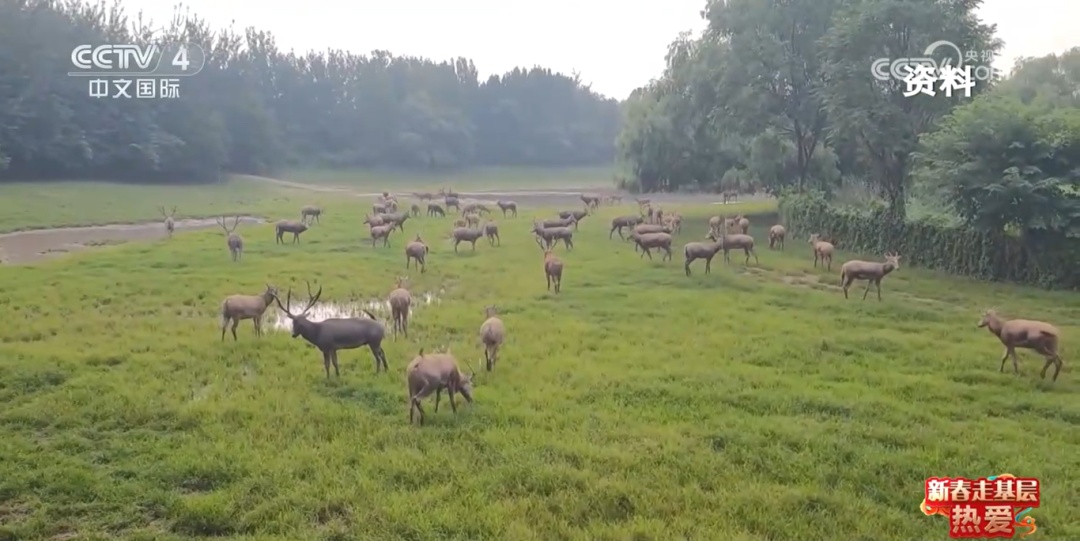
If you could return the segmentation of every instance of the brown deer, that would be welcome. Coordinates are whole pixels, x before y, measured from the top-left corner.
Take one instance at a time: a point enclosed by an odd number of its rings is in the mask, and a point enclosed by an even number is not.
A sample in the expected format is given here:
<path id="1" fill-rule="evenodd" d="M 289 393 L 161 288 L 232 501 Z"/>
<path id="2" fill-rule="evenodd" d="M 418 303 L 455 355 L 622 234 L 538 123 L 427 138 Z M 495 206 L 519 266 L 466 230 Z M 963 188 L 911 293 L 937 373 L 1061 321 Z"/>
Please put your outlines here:
<path id="1" fill-rule="evenodd" d="M 240 216 L 236 216 L 231 227 L 226 225 L 224 216 L 216 220 L 226 233 L 227 243 L 232 260 L 236 261 L 241 260 L 243 248 L 243 240 L 241 236 L 235 232 L 240 220 Z"/>

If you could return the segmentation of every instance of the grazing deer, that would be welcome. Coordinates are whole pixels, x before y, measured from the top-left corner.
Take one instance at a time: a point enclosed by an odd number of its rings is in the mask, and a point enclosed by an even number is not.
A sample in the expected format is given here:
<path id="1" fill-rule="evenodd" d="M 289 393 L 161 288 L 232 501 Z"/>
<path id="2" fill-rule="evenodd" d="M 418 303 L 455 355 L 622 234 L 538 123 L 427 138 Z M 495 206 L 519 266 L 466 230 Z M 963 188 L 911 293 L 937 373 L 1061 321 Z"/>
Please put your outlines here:
<path id="1" fill-rule="evenodd" d="M 243 244 L 243 238 L 238 234 L 234 233 L 239 223 L 240 217 L 236 216 L 231 227 L 225 225 L 225 218 L 216 219 L 217 223 L 222 227 L 226 234 L 227 238 L 227 245 L 229 249 L 232 260 L 237 261 L 242 258 Z"/>
<path id="2" fill-rule="evenodd" d="M 317 222 L 321 222 L 320 217 L 323 211 L 320 207 L 312 206 L 306 206 L 301 209 L 301 223 L 308 223 L 310 218 L 311 223 Z"/>
<path id="3" fill-rule="evenodd" d="M 307 230 L 308 226 L 302 222 L 296 222 L 288 220 L 282 220 L 276 223 L 276 243 L 285 243 L 283 237 L 285 233 L 293 233 L 293 243 L 299 243 L 299 235 Z"/>
<path id="4" fill-rule="evenodd" d="M 420 349 L 418 356 L 409 363 L 406 370 L 406 375 L 410 407 L 410 426 L 419 413 L 419 425 L 424 426 L 425 414 L 420 401 L 435 392 L 435 412 L 437 413 L 442 390 L 446 389 L 452 410 L 456 415 L 457 409 L 455 394 L 460 393 L 467 401 L 472 404 L 475 372 L 466 360 L 470 370 L 470 375 L 462 374 L 456 360 L 449 352 L 424 355 L 424 350 Z"/>
<path id="5" fill-rule="evenodd" d="M 330 365 L 333 364 L 335 375 L 340 377 L 338 361 L 338 351 L 368 346 L 376 360 L 376 372 L 381 367 L 388 372 L 388 364 L 381 344 L 385 336 L 385 328 L 370 312 L 364 311 L 371 319 L 363 318 L 332 318 L 317 322 L 307 319 L 307 315 L 321 297 L 322 287 L 312 296 L 309 282 L 307 286 L 310 299 L 300 313 L 295 314 L 285 307 L 291 305 L 291 287 L 288 292 L 286 306 L 282 306 L 278 296 L 274 299 L 277 305 L 292 322 L 292 338 L 302 336 L 305 340 L 319 349 L 323 354 L 326 377 L 329 378 Z"/>
<path id="6" fill-rule="evenodd" d="M 232 325 L 231 330 L 234 341 L 238 340 L 236 330 L 241 320 L 248 319 L 253 319 L 254 332 L 256 336 L 262 336 L 262 318 L 267 308 L 273 301 L 278 293 L 276 287 L 266 283 L 266 290 L 260 295 L 230 295 L 221 304 L 222 327 L 221 332 L 221 341 L 225 340 L 226 329 L 231 321 Z"/>
<path id="7" fill-rule="evenodd" d="M 167 213 L 166 214 L 165 209 L 162 205 L 157 208 L 164 218 L 165 218 L 164 223 L 168 236 L 170 237 L 173 235 L 175 226 L 174 218 L 177 208 L 173 205 L 171 212 Z"/>

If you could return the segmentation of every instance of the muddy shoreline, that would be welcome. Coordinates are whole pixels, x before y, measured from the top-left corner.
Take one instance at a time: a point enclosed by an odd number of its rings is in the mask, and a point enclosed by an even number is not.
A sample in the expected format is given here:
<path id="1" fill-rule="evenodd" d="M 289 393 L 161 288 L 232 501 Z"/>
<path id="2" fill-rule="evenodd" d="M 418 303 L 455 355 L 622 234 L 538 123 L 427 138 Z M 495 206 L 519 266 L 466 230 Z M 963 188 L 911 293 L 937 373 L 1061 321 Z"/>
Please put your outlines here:
<path id="1" fill-rule="evenodd" d="M 128 242 L 162 239 L 168 236 L 162 221 L 138 223 L 125 223 L 90 226 L 30 229 L 0 234 L 0 263 L 7 265 L 31 263 L 77 251 L 95 247 L 122 244 Z M 175 221 L 176 232 L 200 230 L 219 227 L 214 218 L 184 219 Z M 265 223 L 264 219 L 252 216 L 242 216 L 240 222 L 250 224 Z"/>

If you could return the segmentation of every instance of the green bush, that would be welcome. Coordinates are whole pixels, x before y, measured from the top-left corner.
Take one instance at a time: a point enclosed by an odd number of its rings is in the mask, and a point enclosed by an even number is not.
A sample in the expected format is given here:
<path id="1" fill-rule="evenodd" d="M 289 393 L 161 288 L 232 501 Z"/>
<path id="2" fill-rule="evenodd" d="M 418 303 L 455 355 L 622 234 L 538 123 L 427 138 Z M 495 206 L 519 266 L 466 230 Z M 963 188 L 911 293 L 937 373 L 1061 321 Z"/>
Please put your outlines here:
<path id="1" fill-rule="evenodd" d="M 884 207 L 875 207 L 866 212 L 833 207 L 819 194 L 788 194 L 779 201 L 779 212 L 790 232 L 801 237 L 818 233 L 833 240 L 840 248 L 857 252 L 881 254 L 887 251 L 899 252 L 906 263 L 986 280 L 1005 281 L 1041 286 L 1050 289 L 1079 289 L 1080 282 L 1080 240 L 1050 231 L 1036 230 L 1019 237 L 983 232 L 960 226 L 950 226 L 923 220 L 892 223 Z"/>

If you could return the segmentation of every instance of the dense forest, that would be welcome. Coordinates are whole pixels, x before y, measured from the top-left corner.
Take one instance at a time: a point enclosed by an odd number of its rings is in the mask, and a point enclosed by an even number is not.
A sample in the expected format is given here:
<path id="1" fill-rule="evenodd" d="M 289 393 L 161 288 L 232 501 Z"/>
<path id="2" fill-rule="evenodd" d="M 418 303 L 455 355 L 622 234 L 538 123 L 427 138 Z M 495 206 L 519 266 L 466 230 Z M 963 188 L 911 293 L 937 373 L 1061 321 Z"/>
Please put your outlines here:
<path id="1" fill-rule="evenodd" d="M 707 30 L 700 36 L 684 35 L 670 45 L 665 73 L 629 97 L 618 151 L 628 187 L 641 190 L 704 189 L 764 190 L 781 195 L 781 208 L 791 228 L 833 236 L 847 248 L 872 253 L 901 250 L 914 262 L 983 277 L 1080 287 L 1080 248 L 1075 238 L 1080 231 L 1080 48 L 1040 58 L 1022 59 L 1007 77 L 977 82 L 968 97 L 961 93 L 910 96 L 902 79 L 878 80 L 870 73 L 874 60 L 922 57 L 928 45 L 944 38 L 978 59 L 1001 48 L 994 29 L 975 16 L 981 1 L 947 2 L 933 0 L 712 0 L 706 6 Z M 938 48 L 933 55 L 943 61 L 946 48 Z"/>
<path id="2" fill-rule="evenodd" d="M 297 53 L 278 50 L 272 35 L 257 29 L 214 29 L 195 15 L 181 11 L 161 29 L 124 13 L 121 5 L 67 0 L 6 0 L 0 3 L 0 179 L 97 178 L 172 181 L 216 180 L 226 172 L 264 174 L 286 166 L 347 167 L 385 166 L 434 170 L 480 165 L 565 166 L 612 162 L 620 120 L 619 102 L 594 93 L 576 78 L 541 68 L 519 69 L 481 81 L 473 61 L 461 58 L 443 61 L 397 56 L 383 50 L 364 55 L 341 51 Z M 183 42 L 199 44 L 206 53 L 206 67 L 197 76 L 181 79 L 178 99 L 90 98 L 87 78 L 69 77 L 72 49 L 79 44 L 132 43 L 164 45 Z"/>

